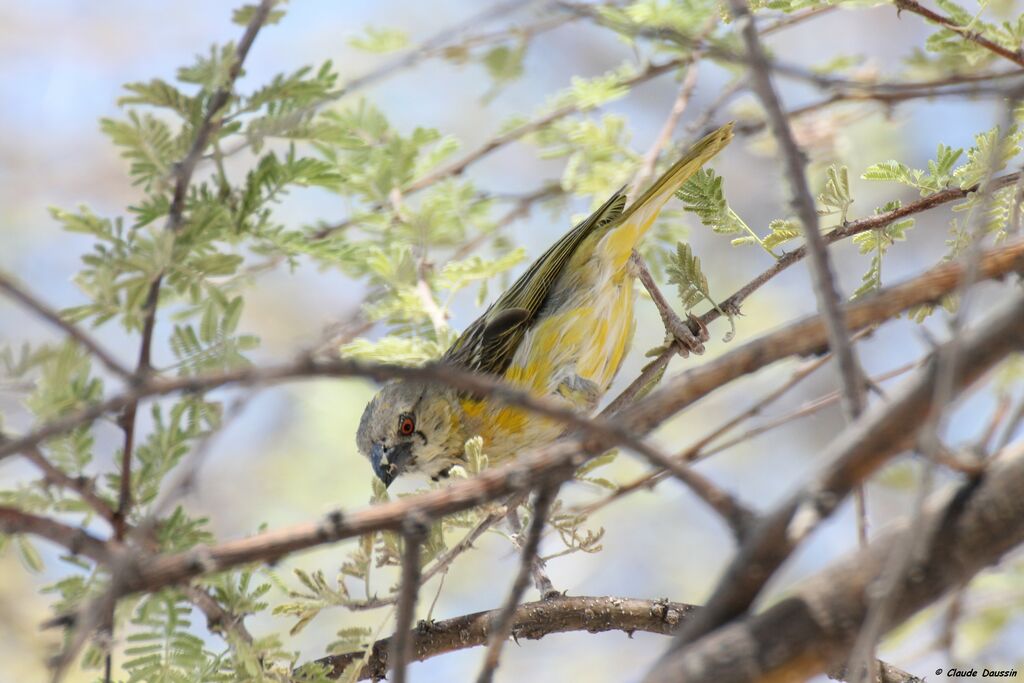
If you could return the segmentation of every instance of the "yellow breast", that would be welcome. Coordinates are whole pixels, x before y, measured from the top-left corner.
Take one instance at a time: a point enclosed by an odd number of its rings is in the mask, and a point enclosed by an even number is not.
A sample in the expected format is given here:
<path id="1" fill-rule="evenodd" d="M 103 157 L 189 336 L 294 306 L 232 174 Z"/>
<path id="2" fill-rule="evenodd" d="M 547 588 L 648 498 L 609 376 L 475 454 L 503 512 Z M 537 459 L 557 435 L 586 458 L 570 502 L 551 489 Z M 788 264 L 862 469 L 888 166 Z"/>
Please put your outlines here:
<path id="1" fill-rule="evenodd" d="M 609 388 L 628 350 L 634 327 L 632 279 L 623 270 L 612 277 L 603 277 L 598 273 L 592 273 L 585 286 L 572 288 L 554 310 L 547 311 L 526 335 L 504 377 L 506 381 L 537 395 L 555 399 L 578 411 L 590 412 Z M 524 410 L 500 405 L 492 401 L 465 400 L 462 405 L 471 426 L 485 439 L 485 450 L 493 461 L 500 461 L 525 449 L 549 442 L 564 431 L 563 425 Z"/>

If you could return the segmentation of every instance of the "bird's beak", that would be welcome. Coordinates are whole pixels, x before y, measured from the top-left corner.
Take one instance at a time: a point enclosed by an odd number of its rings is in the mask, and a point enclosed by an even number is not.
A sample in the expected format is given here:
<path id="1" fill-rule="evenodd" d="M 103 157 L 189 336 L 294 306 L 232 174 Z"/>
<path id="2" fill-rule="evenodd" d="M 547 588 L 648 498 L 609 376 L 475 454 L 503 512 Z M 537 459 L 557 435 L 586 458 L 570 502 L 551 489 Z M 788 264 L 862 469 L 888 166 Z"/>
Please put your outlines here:
<path id="1" fill-rule="evenodd" d="M 370 458 L 373 470 L 376 475 L 387 488 L 404 469 L 411 455 L 411 443 L 399 443 L 389 448 L 380 442 L 372 444 Z"/>

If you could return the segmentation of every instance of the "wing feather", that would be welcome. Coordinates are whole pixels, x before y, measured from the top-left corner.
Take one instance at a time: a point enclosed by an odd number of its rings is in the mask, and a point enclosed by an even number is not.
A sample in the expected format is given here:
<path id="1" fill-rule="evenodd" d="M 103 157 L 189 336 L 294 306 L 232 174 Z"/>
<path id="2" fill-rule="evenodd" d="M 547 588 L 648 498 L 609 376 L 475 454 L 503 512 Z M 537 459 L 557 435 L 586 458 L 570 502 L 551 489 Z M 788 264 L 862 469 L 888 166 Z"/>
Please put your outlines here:
<path id="1" fill-rule="evenodd" d="M 559 240 L 531 265 L 516 281 L 486 312 L 470 325 L 444 355 L 442 362 L 484 373 L 502 375 L 508 367 L 524 335 L 545 303 L 553 285 L 579 246 L 587 236 L 615 221 L 623 212 L 627 201 L 623 189 L 614 194 L 602 206 Z"/>
<path id="2" fill-rule="evenodd" d="M 652 223 L 664 204 L 679 187 L 708 160 L 728 144 L 732 136 L 732 124 L 726 124 L 700 140 L 627 209 L 624 188 L 615 193 L 597 210 L 554 244 L 479 318 L 473 322 L 443 356 L 442 362 L 483 373 L 503 375 L 508 368 L 526 332 L 535 322 L 550 294 L 553 286 L 587 238 L 605 230 L 613 231 L 611 243 L 607 247 L 615 264 L 623 265 L 637 241 Z"/>

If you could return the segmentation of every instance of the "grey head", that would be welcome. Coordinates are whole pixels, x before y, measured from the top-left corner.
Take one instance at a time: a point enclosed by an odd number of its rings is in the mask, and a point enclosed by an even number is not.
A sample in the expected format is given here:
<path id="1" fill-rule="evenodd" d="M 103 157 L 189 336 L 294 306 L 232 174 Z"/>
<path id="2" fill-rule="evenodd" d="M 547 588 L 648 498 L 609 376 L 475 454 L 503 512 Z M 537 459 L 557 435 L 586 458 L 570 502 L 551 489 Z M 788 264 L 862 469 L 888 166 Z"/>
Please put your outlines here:
<path id="1" fill-rule="evenodd" d="M 460 461 L 466 437 L 463 428 L 463 414 L 457 398 L 451 391 L 441 386 L 426 383 L 397 380 L 386 383 L 365 408 L 357 432 L 357 445 L 361 453 L 368 458 L 377 477 L 388 487 L 400 475 L 407 472 L 422 472 L 436 480 L 446 476 L 452 466 Z"/>

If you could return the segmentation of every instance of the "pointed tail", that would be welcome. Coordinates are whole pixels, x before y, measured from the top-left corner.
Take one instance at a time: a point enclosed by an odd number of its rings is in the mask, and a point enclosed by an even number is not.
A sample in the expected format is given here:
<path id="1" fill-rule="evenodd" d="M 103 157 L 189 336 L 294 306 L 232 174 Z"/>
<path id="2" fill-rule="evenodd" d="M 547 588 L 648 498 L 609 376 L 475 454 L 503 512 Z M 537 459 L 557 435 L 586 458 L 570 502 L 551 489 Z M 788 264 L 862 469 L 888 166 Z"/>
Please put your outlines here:
<path id="1" fill-rule="evenodd" d="M 628 206 L 603 240 L 602 248 L 606 257 L 614 263 L 616 269 L 624 267 L 633 249 L 650 227 L 665 204 L 682 185 L 708 161 L 729 144 L 733 136 L 732 123 L 728 123 L 707 135 L 699 141 L 632 204 Z"/>

